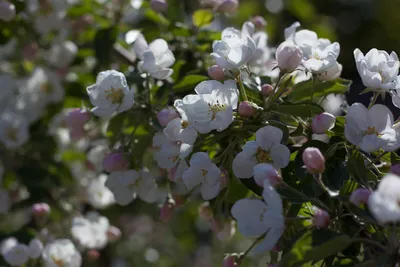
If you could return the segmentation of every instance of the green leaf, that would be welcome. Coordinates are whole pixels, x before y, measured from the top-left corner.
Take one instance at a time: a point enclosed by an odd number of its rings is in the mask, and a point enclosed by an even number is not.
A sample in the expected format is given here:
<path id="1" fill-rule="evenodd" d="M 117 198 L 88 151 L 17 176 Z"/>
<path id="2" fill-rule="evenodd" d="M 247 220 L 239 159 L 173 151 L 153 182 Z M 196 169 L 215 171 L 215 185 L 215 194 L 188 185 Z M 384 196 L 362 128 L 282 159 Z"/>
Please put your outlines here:
<path id="1" fill-rule="evenodd" d="M 199 28 L 210 24 L 212 22 L 213 18 L 213 14 L 211 10 L 201 9 L 199 10 L 198 10 L 194 13 L 192 18 L 193 20 L 193 24 L 197 27 Z"/>
<path id="2" fill-rule="evenodd" d="M 336 254 L 347 248 L 352 242 L 350 237 L 346 235 L 337 233 L 329 230 L 316 230 L 312 231 L 308 231 L 296 241 L 289 252 L 285 254 L 280 262 L 280 266 L 303 266 L 302 264 L 313 261 L 315 262 Z"/>
<path id="3" fill-rule="evenodd" d="M 355 149 L 351 151 L 350 150 L 348 157 L 348 172 L 358 183 L 363 185 L 366 186 L 370 186 L 368 182 L 371 181 L 376 182 L 378 178 L 376 174 L 370 169 L 368 169 L 365 163 L 365 157 L 359 150 Z"/>
<path id="4" fill-rule="evenodd" d="M 277 113 L 290 115 L 300 117 L 307 118 L 312 117 L 321 113 L 324 112 L 324 109 L 318 105 L 314 103 L 301 103 L 295 104 L 290 103 L 286 104 L 276 104 L 272 106 L 270 110 L 273 112 L 277 112 Z"/>
<path id="5" fill-rule="evenodd" d="M 353 81 L 343 79 L 339 78 L 332 81 L 327 81 L 321 83 L 317 81 L 314 89 L 314 97 L 322 97 L 332 93 L 338 94 L 342 94 L 348 91 Z M 313 84 L 312 86 L 313 81 L 311 79 L 306 81 L 299 83 L 295 85 L 292 92 L 290 96 L 291 101 L 296 102 L 304 101 L 305 100 L 310 99 L 313 89 Z"/>
<path id="6" fill-rule="evenodd" d="M 178 92 L 182 92 L 187 90 L 189 89 L 193 90 L 195 86 L 199 84 L 201 82 L 210 79 L 206 76 L 200 75 L 189 75 L 185 77 L 182 80 L 174 86 L 174 91 Z"/>

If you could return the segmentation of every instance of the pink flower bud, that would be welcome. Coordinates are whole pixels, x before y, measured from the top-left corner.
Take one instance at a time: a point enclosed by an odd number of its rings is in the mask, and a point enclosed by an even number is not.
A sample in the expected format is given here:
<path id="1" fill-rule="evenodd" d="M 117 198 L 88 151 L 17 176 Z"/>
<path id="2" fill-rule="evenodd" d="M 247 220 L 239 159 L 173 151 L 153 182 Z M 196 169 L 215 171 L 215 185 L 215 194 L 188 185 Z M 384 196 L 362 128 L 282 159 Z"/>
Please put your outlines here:
<path id="1" fill-rule="evenodd" d="M 168 199 L 163 205 L 160 210 L 160 215 L 159 217 L 162 222 L 166 222 L 170 221 L 174 214 L 175 208 L 175 203 L 173 199 Z"/>
<path id="2" fill-rule="evenodd" d="M 121 235 L 121 230 L 118 228 L 114 226 L 110 226 L 107 231 L 107 235 L 108 239 L 110 242 L 114 242 L 120 239 Z"/>
<path id="3" fill-rule="evenodd" d="M 256 112 L 256 110 L 250 102 L 246 101 L 242 101 L 239 105 L 238 112 L 240 116 L 245 117 L 252 117 Z"/>
<path id="4" fill-rule="evenodd" d="M 390 169 L 390 173 L 391 172 L 395 174 L 400 176 L 400 163 L 399 163 L 392 165 Z"/>
<path id="5" fill-rule="evenodd" d="M 283 72 L 289 73 L 294 71 L 300 64 L 302 60 L 303 55 L 302 50 L 291 42 L 287 41 L 284 41 L 286 42 L 281 43 L 277 49 L 276 52 L 276 59 L 278 63 L 278 66 L 281 70 Z"/>
<path id="6" fill-rule="evenodd" d="M 349 199 L 350 202 L 357 206 L 360 206 L 361 203 L 365 205 L 368 201 L 371 192 L 369 189 L 365 188 L 359 188 L 352 192 L 352 193 Z"/>
<path id="7" fill-rule="evenodd" d="M 161 12 L 159 13 L 166 11 L 168 8 L 168 2 L 167 4 L 166 0 L 151 0 L 150 4 L 152 9 L 157 12 Z"/>
<path id="8" fill-rule="evenodd" d="M 323 173 L 325 169 L 325 159 L 324 157 L 318 148 L 311 147 L 307 147 L 304 151 L 302 155 L 302 158 L 306 168 L 308 172 L 312 174 L 316 174 Z"/>
<path id="9" fill-rule="evenodd" d="M 113 152 L 106 155 L 103 160 L 103 167 L 105 171 L 110 173 L 114 171 L 116 171 L 127 170 L 129 166 L 129 162 L 126 158 L 123 152 Z"/>
<path id="10" fill-rule="evenodd" d="M 86 257 L 87 255 L 88 260 L 92 262 L 98 260 L 100 256 L 100 252 L 94 249 L 93 249 L 91 250 L 90 250 L 86 252 Z"/>
<path id="11" fill-rule="evenodd" d="M 210 204 L 209 202 L 205 202 L 200 205 L 198 210 L 200 217 L 207 221 L 211 221 L 213 218 L 213 212 L 210 206 Z"/>
<path id="12" fill-rule="evenodd" d="M 208 69 L 208 73 L 209 77 L 215 80 L 222 81 L 225 79 L 224 69 L 217 65 L 213 65 Z"/>
<path id="13" fill-rule="evenodd" d="M 325 112 L 315 116 L 312 120 L 311 126 L 312 128 L 313 133 L 318 134 L 323 134 L 330 130 L 334 127 L 335 123 L 335 116 L 327 112 Z"/>
<path id="14" fill-rule="evenodd" d="M 32 214 L 35 216 L 39 216 L 39 217 L 47 215 L 51 212 L 51 210 L 50 206 L 46 203 L 35 203 L 37 204 L 33 204 L 32 209 Z"/>
<path id="15" fill-rule="evenodd" d="M 261 89 L 261 93 L 264 97 L 268 97 L 271 96 L 274 90 L 273 86 L 269 84 L 266 84 L 262 85 Z"/>
<path id="16" fill-rule="evenodd" d="M 236 267 L 240 266 L 236 263 L 236 256 L 231 255 L 227 255 L 224 259 L 222 265 L 222 267 Z"/>
<path id="17" fill-rule="evenodd" d="M 254 179 L 259 186 L 263 187 L 265 182 L 263 181 L 268 180 L 271 185 L 274 186 L 282 182 L 282 178 L 278 171 L 277 171 L 273 165 L 266 163 L 262 163 L 255 165 L 253 171 L 254 175 Z"/>
<path id="18" fill-rule="evenodd" d="M 24 47 L 22 51 L 22 55 L 25 60 L 31 60 L 35 58 L 39 50 L 39 47 L 37 43 L 36 42 L 32 42 Z"/>
<path id="19" fill-rule="evenodd" d="M 16 10 L 14 4 L 11 3 L 7 1 L 1 0 L 0 1 L 0 20 L 2 20 L 8 22 L 12 20 L 16 15 Z"/>
<path id="20" fill-rule="evenodd" d="M 319 229 L 328 227 L 330 222 L 330 216 L 328 212 L 324 210 L 320 209 L 316 211 L 312 219 L 312 223 L 315 227 Z"/>
<path id="21" fill-rule="evenodd" d="M 263 17 L 259 16 L 255 16 L 252 20 L 253 24 L 254 24 L 256 29 L 261 30 L 262 30 L 266 27 L 267 23 L 265 19 Z"/>
<path id="22" fill-rule="evenodd" d="M 79 109 L 81 108 L 77 108 L 72 110 L 67 114 L 65 121 L 66 120 L 67 125 L 70 130 L 79 129 L 83 128 L 85 124 L 89 119 L 90 117 L 90 113 L 85 110 Z"/>
<path id="23" fill-rule="evenodd" d="M 174 108 L 166 108 L 157 113 L 157 119 L 159 123 L 162 127 L 166 127 L 170 121 L 171 121 L 174 119 L 179 117 L 179 115 Z"/>
<path id="24" fill-rule="evenodd" d="M 222 0 L 217 8 L 218 11 L 226 13 L 231 14 L 235 13 L 237 10 L 239 5 L 239 1 L 237 0 Z"/>

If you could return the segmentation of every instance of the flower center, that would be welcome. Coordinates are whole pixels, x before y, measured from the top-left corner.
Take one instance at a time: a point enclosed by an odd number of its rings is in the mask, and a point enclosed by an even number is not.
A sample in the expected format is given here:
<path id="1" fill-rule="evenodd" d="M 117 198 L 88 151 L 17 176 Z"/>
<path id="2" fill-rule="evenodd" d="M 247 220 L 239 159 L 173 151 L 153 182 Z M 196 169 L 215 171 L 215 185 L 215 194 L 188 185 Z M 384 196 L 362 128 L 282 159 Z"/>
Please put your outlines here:
<path id="1" fill-rule="evenodd" d="M 376 127 L 368 127 L 366 131 L 365 131 L 363 135 L 365 136 L 366 135 L 377 135 L 377 136 L 379 135 L 375 128 Z"/>
<path id="2" fill-rule="evenodd" d="M 63 260 L 60 259 L 54 256 L 51 256 L 51 258 L 55 265 L 57 265 L 59 267 L 64 267 L 64 264 Z"/>
<path id="3" fill-rule="evenodd" d="M 40 91 L 44 93 L 45 94 L 50 94 L 52 92 L 52 88 L 49 82 L 47 82 L 43 83 L 40 87 Z"/>
<path id="4" fill-rule="evenodd" d="M 124 97 L 124 93 L 122 89 L 120 88 L 116 89 L 112 87 L 108 90 L 105 90 L 106 95 L 106 99 L 111 101 L 113 105 L 114 104 L 120 104 L 122 101 Z"/>
<path id="5" fill-rule="evenodd" d="M 381 76 L 382 82 L 383 84 L 385 82 L 387 78 L 383 71 L 382 70 L 378 70 L 379 75 Z"/>
<path id="6" fill-rule="evenodd" d="M 272 162 L 272 159 L 269 153 L 261 148 L 260 147 L 257 149 L 256 156 L 258 163 L 263 163 Z"/>
<path id="7" fill-rule="evenodd" d="M 6 134 L 8 138 L 9 139 L 13 141 L 17 141 L 18 140 L 17 135 L 18 131 L 17 133 L 17 129 L 13 128 L 8 128 Z"/>
<path id="8" fill-rule="evenodd" d="M 203 178 L 204 177 L 207 175 L 208 171 L 206 170 L 201 170 Z"/>
<path id="9" fill-rule="evenodd" d="M 189 125 L 190 124 L 186 121 L 182 121 L 181 125 L 182 129 L 184 129 L 188 127 Z"/>
<path id="10" fill-rule="evenodd" d="M 220 104 L 219 101 L 218 99 L 216 104 L 212 104 L 208 103 L 209 109 L 209 113 L 208 111 L 209 115 L 211 112 L 212 116 L 211 120 L 214 120 L 216 118 L 216 114 L 220 111 L 226 110 L 226 105 L 224 104 Z"/>

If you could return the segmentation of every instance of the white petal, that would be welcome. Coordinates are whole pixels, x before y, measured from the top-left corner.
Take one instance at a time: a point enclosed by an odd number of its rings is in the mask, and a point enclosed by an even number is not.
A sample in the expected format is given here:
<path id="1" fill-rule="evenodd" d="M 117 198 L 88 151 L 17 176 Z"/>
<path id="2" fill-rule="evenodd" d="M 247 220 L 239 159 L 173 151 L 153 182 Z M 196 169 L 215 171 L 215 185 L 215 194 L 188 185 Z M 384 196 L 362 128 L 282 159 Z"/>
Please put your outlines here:
<path id="1" fill-rule="evenodd" d="M 239 152 L 241 153 L 237 154 L 233 161 L 232 165 L 232 169 L 236 177 L 241 178 L 251 178 L 253 175 L 253 170 L 254 166 L 258 163 L 255 157 L 249 157 L 243 152 Z"/>
<path id="2" fill-rule="evenodd" d="M 237 220 L 238 224 L 238 229 L 240 233 L 246 236 L 258 236 L 266 232 L 267 228 L 263 220 L 262 221 L 262 216 L 267 208 L 264 202 L 260 200 L 250 199 L 241 199 L 234 204 L 231 210 L 232 216 Z"/>
<path id="3" fill-rule="evenodd" d="M 385 106 L 380 104 L 375 104 L 368 112 L 368 113 L 370 120 L 371 120 L 370 125 L 374 127 L 377 132 L 380 133 L 384 132 L 386 128 L 391 128 L 394 122 L 393 116 L 391 111 Z"/>
<path id="4" fill-rule="evenodd" d="M 256 131 L 256 141 L 261 148 L 267 151 L 268 151 L 275 145 L 280 144 L 281 140 L 282 140 L 283 134 L 282 130 L 276 127 L 272 126 L 266 126 Z"/>
<path id="5" fill-rule="evenodd" d="M 273 249 L 278 242 L 282 235 L 284 231 L 284 228 L 270 228 L 266 236 L 263 241 L 258 244 L 254 249 L 254 252 L 259 253 L 263 252 L 267 252 Z"/>
<path id="6" fill-rule="evenodd" d="M 186 187 L 189 191 L 193 189 L 202 183 L 204 179 L 204 177 L 200 171 L 191 167 L 190 168 L 184 171 L 182 175 L 182 180 Z"/>
<path id="7" fill-rule="evenodd" d="M 287 166 L 289 164 L 290 158 L 290 151 L 285 145 L 280 144 L 273 146 L 271 149 L 270 154 L 274 164 L 275 165 L 279 168 L 283 168 Z"/>

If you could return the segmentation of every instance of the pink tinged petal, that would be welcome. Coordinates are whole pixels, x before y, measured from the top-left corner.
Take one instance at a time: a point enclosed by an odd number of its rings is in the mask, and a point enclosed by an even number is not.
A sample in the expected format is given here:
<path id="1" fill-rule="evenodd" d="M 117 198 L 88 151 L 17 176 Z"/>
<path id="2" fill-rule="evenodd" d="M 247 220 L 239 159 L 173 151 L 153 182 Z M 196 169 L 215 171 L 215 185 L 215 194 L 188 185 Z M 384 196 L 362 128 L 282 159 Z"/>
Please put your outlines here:
<path id="1" fill-rule="evenodd" d="M 243 152 L 239 152 L 241 153 L 237 154 L 233 161 L 232 165 L 232 169 L 234 173 L 237 178 L 251 178 L 253 175 L 253 170 L 254 166 L 258 163 L 255 157 L 249 157 Z"/>
<path id="2" fill-rule="evenodd" d="M 283 134 L 282 130 L 276 127 L 272 126 L 266 126 L 256 131 L 256 141 L 261 148 L 267 151 L 268 151 L 275 145 L 280 144 L 281 140 L 282 140 Z"/>
<path id="3" fill-rule="evenodd" d="M 271 148 L 270 153 L 272 159 L 274 164 L 275 165 L 279 168 L 283 168 L 287 166 L 289 164 L 290 158 L 290 150 L 284 145 L 279 144 Z"/>
<path id="4" fill-rule="evenodd" d="M 180 137 L 182 128 L 182 120 L 179 118 L 175 118 L 167 124 L 166 128 L 164 128 L 163 132 L 166 137 L 172 141 L 180 141 Z"/>
<path id="5" fill-rule="evenodd" d="M 150 72 L 151 76 L 155 78 L 156 79 L 163 80 L 169 77 L 173 74 L 173 70 L 168 68 L 164 68 L 166 69 L 160 69 L 154 72 Z"/>
<path id="6" fill-rule="evenodd" d="M 234 204 L 231 210 L 231 214 L 237 221 L 238 225 L 238 229 L 240 233 L 246 236 L 258 236 L 266 232 L 267 228 L 264 221 L 263 215 L 267 207 L 263 201 L 254 199 L 241 199 Z"/>
<path id="7" fill-rule="evenodd" d="M 266 163 L 262 163 L 254 166 L 253 170 L 254 174 L 254 179 L 257 184 L 258 185 L 262 187 L 264 186 L 264 181 L 267 180 L 272 184 L 274 183 L 272 182 L 278 182 L 279 179 L 280 181 L 280 176 L 278 172 L 273 165 Z"/>
<path id="8" fill-rule="evenodd" d="M 374 152 L 379 150 L 379 149 L 384 147 L 385 143 L 384 141 L 374 134 L 370 135 L 368 135 L 364 136 L 360 144 L 359 145 L 360 149 L 365 152 L 370 153 Z"/>
<path id="9" fill-rule="evenodd" d="M 198 94 L 210 94 L 214 91 L 213 90 L 222 88 L 223 86 L 220 82 L 213 80 L 207 80 L 209 81 L 204 81 L 197 85 L 194 90 Z"/>
<path id="10" fill-rule="evenodd" d="M 182 180 L 188 190 L 189 191 L 193 189 L 202 183 L 204 179 L 204 177 L 202 174 L 201 170 L 196 169 L 192 167 L 190 167 L 190 168 L 184 171 L 182 175 Z"/>
<path id="11" fill-rule="evenodd" d="M 370 125 L 373 126 L 378 133 L 383 133 L 386 129 L 391 128 L 394 122 L 394 120 L 392 112 L 385 106 L 380 104 L 375 104 L 368 112 L 368 113 L 370 121 Z"/>
<path id="12" fill-rule="evenodd" d="M 142 61 L 143 59 L 143 54 L 149 47 L 147 42 L 142 34 L 140 34 L 137 38 L 133 46 L 134 51 L 138 58 L 140 58 Z"/>

